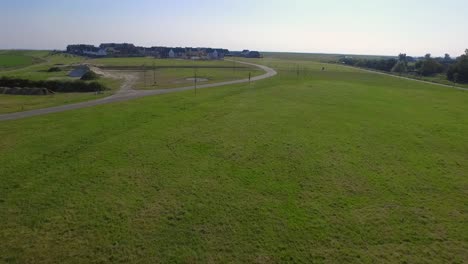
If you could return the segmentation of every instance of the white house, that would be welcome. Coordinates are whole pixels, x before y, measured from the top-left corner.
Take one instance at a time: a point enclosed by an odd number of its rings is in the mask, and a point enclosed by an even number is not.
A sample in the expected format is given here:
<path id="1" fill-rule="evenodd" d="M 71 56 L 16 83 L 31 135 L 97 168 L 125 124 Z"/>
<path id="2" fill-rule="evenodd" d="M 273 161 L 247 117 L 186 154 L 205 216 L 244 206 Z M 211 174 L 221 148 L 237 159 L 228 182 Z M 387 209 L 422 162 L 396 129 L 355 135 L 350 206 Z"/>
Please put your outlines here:
<path id="1" fill-rule="evenodd" d="M 218 54 L 217 50 L 215 50 L 210 54 L 209 55 L 210 59 L 211 59 L 215 60 L 219 58 L 219 54 Z"/>
<path id="2" fill-rule="evenodd" d="M 168 54 L 169 58 L 175 58 L 175 54 L 173 50 L 171 49 Z"/>
<path id="3" fill-rule="evenodd" d="M 106 49 L 102 48 L 103 49 L 99 49 L 97 52 L 93 51 L 84 51 L 83 53 L 86 55 L 94 56 L 98 56 L 102 57 L 107 56 L 107 52 Z"/>

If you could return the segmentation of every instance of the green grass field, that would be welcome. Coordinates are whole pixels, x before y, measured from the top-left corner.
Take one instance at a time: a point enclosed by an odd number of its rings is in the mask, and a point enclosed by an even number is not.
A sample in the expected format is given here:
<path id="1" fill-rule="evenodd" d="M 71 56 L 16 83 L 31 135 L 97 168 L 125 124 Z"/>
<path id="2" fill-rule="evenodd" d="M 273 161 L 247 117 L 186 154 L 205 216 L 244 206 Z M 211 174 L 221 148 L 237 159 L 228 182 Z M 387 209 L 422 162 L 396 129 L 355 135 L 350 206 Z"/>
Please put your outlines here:
<path id="1" fill-rule="evenodd" d="M 368 59 L 379 59 L 392 58 L 392 56 L 377 55 L 363 55 L 341 54 L 336 54 L 314 53 L 298 53 L 276 52 L 262 52 L 262 54 L 265 58 L 286 60 L 293 61 L 307 61 L 330 62 L 338 62 L 342 58 L 347 56 L 351 56 L 355 58 Z"/>
<path id="2" fill-rule="evenodd" d="M 152 67 L 153 65 L 161 67 L 162 66 L 172 66 L 170 67 L 181 66 L 183 67 L 188 66 L 225 66 L 230 67 L 234 64 L 232 62 L 221 60 L 194 60 L 172 59 L 155 59 L 151 57 L 136 57 L 134 58 L 111 58 L 91 59 L 87 61 L 90 63 L 99 66 L 141 66 L 145 65 L 148 67 Z"/>
<path id="3" fill-rule="evenodd" d="M 6 67 L 4 68 L 10 67 L 14 67 L 21 66 L 30 65 L 34 62 L 32 57 L 15 55 L 4 55 L 0 54 L 0 67 Z"/>
<path id="4" fill-rule="evenodd" d="M 171 59 L 156 59 L 149 57 L 139 57 L 135 58 L 106 58 L 89 60 L 88 62 L 93 64 L 106 70 L 122 70 L 138 75 L 138 81 L 135 86 L 136 89 L 143 89 L 147 90 L 172 88 L 189 86 L 193 84 L 193 80 L 186 80 L 195 76 L 194 68 L 196 68 L 197 78 L 206 79 L 198 84 L 206 84 L 241 79 L 247 79 L 250 72 L 252 77 L 263 74 L 264 72 L 255 67 L 227 60 L 193 60 Z"/>
<path id="5" fill-rule="evenodd" d="M 72 67 L 65 66 L 77 64 L 84 62 L 85 58 L 64 54 L 52 54 L 47 51 L 0 51 L 0 56 L 15 56 L 27 58 L 33 58 L 37 62 L 17 67 L 0 69 L 0 77 L 6 76 L 6 77 L 30 79 L 33 80 L 77 80 L 67 76 Z M 30 110 L 84 101 L 95 99 L 110 95 L 118 89 L 123 81 L 107 78 L 102 78 L 97 80 L 111 89 L 103 94 L 97 96 L 93 93 L 74 93 L 58 94 L 47 96 L 34 96 L 8 95 L 0 94 L 0 114 L 7 113 Z M 62 71 L 56 72 L 48 72 L 49 69 L 55 66 L 64 67 Z"/>
<path id="6" fill-rule="evenodd" d="M 238 85 L 202 90 L 196 96 L 191 92 L 177 93 L 14 121 L 2 122 L 0 126 L 0 253 L 0 261 L 16 263 L 104 263 L 108 262 L 177 263 L 464 263 L 468 257 L 467 193 L 468 183 L 468 118 L 468 92 L 364 72 L 341 66 L 299 61 L 304 71 L 298 75 L 290 61 L 279 59 L 254 60 L 279 67 L 279 76 L 249 85 Z"/>
<path id="7" fill-rule="evenodd" d="M 162 68 L 154 71 L 138 72 L 139 80 L 135 88 L 138 89 L 161 89 L 181 87 L 189 86 L 194 84 L 193 80 L 189 79 L 195 77 L 195 70 L 190 68 Z M 205 84 L 216 83 L 233 80 L 243 79 L 247 79 L 250 73 L 252 78 L 265 73 L 263 71 L 255 67 L 244 67 L 236 66 L 240 68 L 197 68 L 196 71 L 197 78 L 204 80 L 198 82 L 198 84 Z"/>
<path id="8" fill-rule="evenodd" d="M 199 83 L 202 84 L 214 83 L 232 80 L 248 78 L 249 72 L 255 77 L 264 73 L 257 68 L 229 61 L 196 61 L 184 60 L 144 58 L 114 58 L 90 59 L 64 54 L 51 54 L 45 51 L 22 51 L 14 52 L 0 51 L 0 56 L 8 56 L 6 54 L 14 54 L 28 58 L 41 58 L 41 63 L 32 64 L 21 67 L 0 70 L 0 77 L 4 76 L 18 78 L 22 78 L 34 80 L 76 80 L 67 75 L 75 64 L 87 63 L 108 69 L 124 69 L 137 76 L 138 80 L 134 88 L 139 89 L 161 89 L 181 87 L 192 85 L 194 82 L 186 79 L 193 77 L 193 69 L 184 67 L 196 67 L 199 78 L 204 78 L 208 80 Z M 41 108 L 90 100 L 102 97 L 102 95 L 72 93 L 74 94 L 60 94 L 52 96 L 31 97 L 25 96 L 0 95 L 0 114 Z M 103 77 L 99 81 L 111 89 L 104 95 L 109 95 L 119 89 L 123 81 Z M 154 65 L 157 69 L 155 75 L 153 70 L 148 70 L 145 75 L 141 70 L 143 65 L 150 69 Z M 63 71 L 55 72 L 47 72 L 50 68 L 55 66 L 63 67 Z M 156 86 L 154 81 L 156 76 Z"/>
<path id="9" fill-rule="evenodd" d="M 32 65 L 44 61 L 40 58 L 44 56 L 44 53 L 39 51 L 14 51 L 0 50 L 0 70 L 5 69 L 11 69 L 24 67 Z"/>
<path id="10" fill-rule="evenodd" d="M 18 112 L 31 110 L 50 107 L 66 104 L 74 103 L 96 99 L 106 96 L 110 95 L 107 93 L 96 95 L 93 93 L 59 93 L 57 94 L 43 96 L 13 95 L 0 95 L 0 114 Z"/>

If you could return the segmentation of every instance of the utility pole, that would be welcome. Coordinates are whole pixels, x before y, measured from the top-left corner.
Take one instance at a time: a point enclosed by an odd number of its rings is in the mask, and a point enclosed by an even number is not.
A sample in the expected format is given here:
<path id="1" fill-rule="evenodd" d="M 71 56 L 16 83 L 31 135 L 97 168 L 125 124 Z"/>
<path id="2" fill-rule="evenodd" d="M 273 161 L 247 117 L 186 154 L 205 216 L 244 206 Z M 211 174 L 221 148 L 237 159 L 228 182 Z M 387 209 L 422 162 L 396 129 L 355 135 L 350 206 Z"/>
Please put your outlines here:
<path id="1" fill-rule="evenodd" d="M 146 88 L 146 64 L 143 64 L 143 68 L 144 82 L 144 88 Z"/>
<path id="2" fill-rule="evenodd" d="M 195 67 L 194 69 L 194 87 L 195 97 L 197 94 L 197 71 Z"/>
<path id="3" fill-rule="evenodd" d="M 156 85 L 156 73 L 155 62 L 153 62 L 153 85 Z"/>

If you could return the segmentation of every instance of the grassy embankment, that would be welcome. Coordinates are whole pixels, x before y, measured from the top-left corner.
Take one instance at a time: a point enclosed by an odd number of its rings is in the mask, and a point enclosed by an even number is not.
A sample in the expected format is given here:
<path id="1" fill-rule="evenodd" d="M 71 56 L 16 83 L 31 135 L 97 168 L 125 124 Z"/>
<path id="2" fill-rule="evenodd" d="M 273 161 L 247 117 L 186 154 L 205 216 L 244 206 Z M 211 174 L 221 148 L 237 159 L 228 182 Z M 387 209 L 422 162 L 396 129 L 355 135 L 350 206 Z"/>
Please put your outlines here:
<path id="1" fill-rule="evenodd" d="M 375 59 L 381 59 L 396 58 L 396 56 L 363 55 L 356 55 L 334 54 L 308 53 L 293 53 L 271 52 L 264 53 L 265 58 L 270 59 L 280 59 L 284 61 L 289 61 L 290 67 L 293 67 L 298 62 L 306 60 L 313 61 L 331 63 L 338 63 L 340 59 L 347 56 L 351 56 L 354 58 L 366 59 L 370 60 Z M 432 76 L 421 76 L 410 74 L 401 74 L 389 72 L 383 72 L 381 73 L 391 74 L 397 76 L 404 77 L 412 79 L 425 81 L 429 82 L 442 84 L 451 86 L 455 86 L 464 88 L 468 88 L 468 84 L 455 83 L 447 79 L 447 75 L 443 73 Z"/>
<path id="2" fill-rule="evenodd" d="M 468 145 L 467 92 L 379 75 L 334 65 L 326 65 L 327 71 L 321 72 L 322 64 L 306 61 L 298 62 L 307 70 L 300 74 L 290 68 L 291 61 L 264 59 L 259 62 L 279 67 L 279 76 L 255 83 L 250 88 L 245 84 L 202 90 L 196 96 L 190 91 L 1 123 L 0 132 L 0 260 L 7 262 L 124 262 L 162 263 L 175 262 L 223 263 L 228 262 L 270 263 L 280 262 L 325 263 L 463 263 L 468 257 L 467 197 L 468 177 Z"/>
<path id="3" fill-rule="evenodd" d="M 140 58 L 107 58 L 105 59 L 99 59 L 91 60 L 90 62 L 105 69 L 121 70 L 134 74 L 138 77 L 138 81 L 135 86 L 136 89 L 162 89 L 189 86 L 194 83 L 192 79 L 196 75 L 199 80 L 199 84 L 206 84 L 241 79 L 247 79 L 250 73 L 252 77 L 260 75 L 265 72 L 255 67 L 226 60 L 214 60 L 210 61 L 196 60 L 192 61 L 188 60 L 166 59 Z"/>
<path id="4" fill-rule="evenodd" d="M 4 76 L 8 77 L 35 80 L 60 80 L 71 81 L 76 79 L 67 76 L 69 72 L 73 67 L 73 65 L 84 62 L 84 58 L 70 55 L 57 54 L 51 55 L 50 51 L 0 51 L 0 61 L 4 55 L 12 59 L 8 62 L 15 67 L 0 68 L 0 77 Z M 111 94 L 120 87 L 121 81 L 108 78 L 101 78 L 97 81 L 110 88 L 110 90 L 98 95 L 91 93 L 57 93 L 52 95 L 42 96 L 10 95 L 0 94 L 0 114 L 7 113 L 30 110 L 84 101 L 95 99 L 107 96 Z M 64 70 L 56 72 L 47 72 L 52 67 L 60 67 Z M 28 60 L 35 63 L 21 64 L 23 60 Z"/>

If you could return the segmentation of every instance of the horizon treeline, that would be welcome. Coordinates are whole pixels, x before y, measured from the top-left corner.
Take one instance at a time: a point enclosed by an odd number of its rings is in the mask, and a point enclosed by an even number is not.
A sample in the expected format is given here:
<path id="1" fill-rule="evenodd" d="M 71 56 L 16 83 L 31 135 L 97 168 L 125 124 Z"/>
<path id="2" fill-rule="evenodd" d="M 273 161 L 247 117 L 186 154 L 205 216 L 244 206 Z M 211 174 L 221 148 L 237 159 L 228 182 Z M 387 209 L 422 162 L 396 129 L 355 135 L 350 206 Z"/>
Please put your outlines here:
<path id="1" fill-rule="evenodd" d="M 427 54 L 423 57 L 416 58 L 408 56 L 404 53 L 399 54 L 397 58 L 381 59 L 368 59 L 348 57 L 341 58 L 339 62 L 347 65 L 393 73 L 415 75 L 429 77 L 441 74 L 445 74 L 447 80 L 458 83 L 468 83 L 468 49 L 466 49 L 464 54 L 456 58 L 452 58 L 448 53 L 443 57 L 432 57 L 431 54 Z"/>

